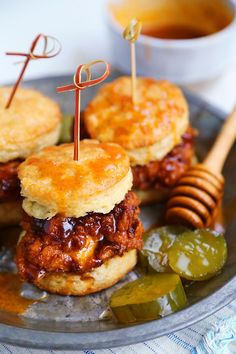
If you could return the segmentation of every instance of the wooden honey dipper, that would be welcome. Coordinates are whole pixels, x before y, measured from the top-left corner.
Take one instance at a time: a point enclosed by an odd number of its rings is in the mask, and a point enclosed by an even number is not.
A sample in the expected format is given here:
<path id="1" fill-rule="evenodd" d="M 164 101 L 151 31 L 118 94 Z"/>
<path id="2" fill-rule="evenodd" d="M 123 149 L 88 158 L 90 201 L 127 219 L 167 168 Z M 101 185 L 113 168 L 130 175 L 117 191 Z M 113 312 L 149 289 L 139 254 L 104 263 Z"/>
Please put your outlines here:
<path id="1" fill-rule="evenodd" d="M 168 224 L 181 224 L 195 228 L 210 227 L 217 213 L 217 210 L 222 200 L 224 188 L 224 178 L 221 173 L 223 166 L 236 137 L 236 107 L 224 124 L 215 142 L 215 143 L 202 164 L 198 164 L 190 168 L 178 182 L 171 192 L 167 207 L 165 218 Z"/>

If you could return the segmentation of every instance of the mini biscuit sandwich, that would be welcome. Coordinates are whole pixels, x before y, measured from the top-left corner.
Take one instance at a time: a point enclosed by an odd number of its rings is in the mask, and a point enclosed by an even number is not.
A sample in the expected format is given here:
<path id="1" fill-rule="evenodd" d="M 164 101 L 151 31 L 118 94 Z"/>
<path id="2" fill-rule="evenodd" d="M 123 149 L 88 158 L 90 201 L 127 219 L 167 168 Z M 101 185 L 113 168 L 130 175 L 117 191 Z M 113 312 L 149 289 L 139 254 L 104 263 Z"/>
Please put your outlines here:
<path id="1" fill-rule="evenodd" d="M 126 151 L 130 159 L 133 175 L 133 187 L 143 203 L 148 203 L 162 200 L 191 164 L 194 156 L 193 141 L 195 133 L 191 127 L 189 121 L 188 105 L 180 89 L 171 83 L 147 78 L 137 78 L 136 91 L 136 103 L 132 104 L 130 89 L 132 80 L 128 77 L 121 77 L 103 86 L 84 112 L 84 123 L 86 131 L 90 138 L 99 140 L 101 142 L 114 142 L 120 144 Z"/>
<path id="2" fill-rule="evenodd" d="M 50 99 L 38 92 L 30 89 L 19 88 L 10 107 L 6 110 L 5 106 L 12 89 L 7 87 L 0 88 L 0 226 L 15 224 L 19 222 L 22 214 L 20 190 L 20 184 L 17 175 L 17 169 L 21 162 L 30 155 L 45 147 L 56 143 L 59 138 L 61 123 L 61 113 L 58 105 Z"/>
<path id="3" fill-rule="evenodd" d="M 94 140 L 83 140 L 80 144 L 80 157 L 78 161 L 73 161 L 73 144 L 66 144 L 47 148 L 27 159 L 19 166 L 19 175 L 23 199 L 23 208 L 25 212 L 22 223 L 23 232 L 17 247 L 17 266 L 21 278 L 49 292 L 64 295 L 83 295 L 93 293 L 112 286 L 122 278 L 135 266 L 137 259 L 137 250 L 141 249 L 143 228 L 139 218 L 139 201 L 136 195 L 130 191 L 132 184 L 132 175 L 127 154 L 119 145 L 111 143 L 100 143 Z"/>

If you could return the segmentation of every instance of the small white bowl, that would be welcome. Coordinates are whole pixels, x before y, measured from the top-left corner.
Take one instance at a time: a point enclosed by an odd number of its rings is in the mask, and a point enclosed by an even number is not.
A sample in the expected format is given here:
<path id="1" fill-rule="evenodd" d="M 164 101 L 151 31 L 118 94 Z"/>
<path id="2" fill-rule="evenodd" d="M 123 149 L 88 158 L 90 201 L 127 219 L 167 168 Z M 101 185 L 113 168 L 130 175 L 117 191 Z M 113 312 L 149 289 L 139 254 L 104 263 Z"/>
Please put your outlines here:
<path id="1" fill-rule="evenodd" d="M 136 51 L 137 71 L 138 75 L 166 79 L 179 84 L 190 84 L 208 81 L 217 77 L 227 68 L 236 56 L 236 2 L 229 0 L 225 1 L 231 7 L 233 15 L 233 19 L 231 23 L 222 30 L 213 34 L 207 36 L 194 39 L 180 40 L 171 40 L 159 39 L 141 34 L 136 44 Z M 129 45 L 122 37 L 123 28 L 114 18 L 114 17 L 109 9 L 107 17 L 112 47 L 112 63 L 116 68 L 125 73 L 130 73 L 130 54 Z"/>

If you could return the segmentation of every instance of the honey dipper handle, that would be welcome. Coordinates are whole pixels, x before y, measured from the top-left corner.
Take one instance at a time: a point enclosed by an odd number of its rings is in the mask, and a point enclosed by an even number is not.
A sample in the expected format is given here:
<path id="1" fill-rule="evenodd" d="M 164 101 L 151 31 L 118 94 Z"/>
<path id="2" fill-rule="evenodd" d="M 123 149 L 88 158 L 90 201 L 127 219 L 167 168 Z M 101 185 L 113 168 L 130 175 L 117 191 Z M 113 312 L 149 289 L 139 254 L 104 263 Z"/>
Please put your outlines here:
<path id="1" fill-rule="evenodd" d="M 226 159 L 231 148 L 236 138 L 236 106 L 234 110 L 225 122 L 213 146 L 208 155 L 204 161 L 204 165 L 211 171 L 216 174 L 221 173 Z"/>

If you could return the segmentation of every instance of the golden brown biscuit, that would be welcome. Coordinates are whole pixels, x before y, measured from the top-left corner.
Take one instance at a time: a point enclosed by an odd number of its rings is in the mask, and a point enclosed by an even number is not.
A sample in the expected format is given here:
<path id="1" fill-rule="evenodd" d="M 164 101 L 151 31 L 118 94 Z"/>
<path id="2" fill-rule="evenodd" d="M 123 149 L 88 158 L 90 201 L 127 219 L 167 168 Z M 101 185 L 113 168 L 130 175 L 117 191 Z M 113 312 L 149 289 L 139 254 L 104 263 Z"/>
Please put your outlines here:
<path id="1" fill-rule="evenodd" d="M 112 286 L 125 276 L 128 273 L 133 269 L 137 262 L 137 250 L 132 250 L 127 252 L 122 256 L 116 256 L 110 259 L 98 268 L 96 268 L 90 272 L 81 275 L 69 273 L 49 273 L 40 279 L 40 276 L 34 284 L 40 288 L 49 292 L 64 295 L 74 295 L 81 296 L 97 292 Z"/>
<path id="2" fill-rule="evenodd" d="M 126 150 L 130 157 L 132 165 L 143 165 L 153 160 L 160 160 L 168 153 L 181 141 L 181 137 L 188 127 L 189 121 L 188 105 L 180 89 L 174 85 L 166 81 L 162 81 L 146 78 L 137 78 L 137 103 L 133 106 L 131 98 L 131 81 L 130 77 L 120 77 L 114 81 L 103 86 L 95 97 L 90 103 L 84 113 L 84 118 L 86 129 L 91 137 L 102 142 L 114 142 L 119 144 Z"/>
<path id="3" fill-rule="evenodd" d="M 114 208 L 115 204 L 120 203 L 124 198 L 127 191 L 131 189 L 132 183 L 132 175 L 127 154 L 120 146 L 110 143 L 100 143 L 94 140 L 83 140 L 80 144 L 80 157 L 79 161 L 73 161 L 73 144 L 67 144 L 46 148 L 37 154 L 30 157 L 19 166 L 19 177 L 21 182 L 22 196 L 26 198 L 23 203 L 23 207 L 26 212 L 33 217 L 42 219 L 49 218 L 57 214 L 62 214 L 68 217 L 80 217 L 85 215 L 90 212 L 107 213 Z"/>
<path id="4" fill-rule="evenodd" d="M 35 153 L 44 147 L 55 144 L 59 139 L 61 123 L 61 113 L 58 104 L 40 93 L 30 89 L 19 88 L 9 109 L 4 109 L 12 88 L 4 87 L 0 89 L 0 162 L 6 162 L 15 159 L 20 158 L 24 159 L 33 153 Z"/>

